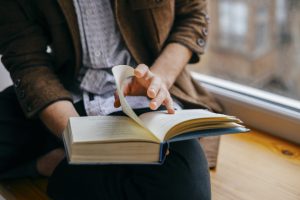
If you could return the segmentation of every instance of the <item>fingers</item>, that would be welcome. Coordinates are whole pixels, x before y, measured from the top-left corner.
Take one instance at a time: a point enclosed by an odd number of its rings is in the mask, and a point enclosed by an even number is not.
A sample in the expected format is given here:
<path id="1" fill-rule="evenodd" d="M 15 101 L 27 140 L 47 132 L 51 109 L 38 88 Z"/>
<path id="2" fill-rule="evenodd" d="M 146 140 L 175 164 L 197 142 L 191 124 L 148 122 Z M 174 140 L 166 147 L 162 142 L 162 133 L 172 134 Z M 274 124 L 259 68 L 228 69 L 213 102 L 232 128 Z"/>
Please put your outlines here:
<path id="1" fill-rule="evenodd" d="M 124 96 L 127 96 L 130 92 L 130 85 L 131 81 L 129 80 L 125 82 L 123 88 L 122 88 Z M 115 99 L 114 103 L 114 107 L 117 108 L 121 106 L 120 99 L 119 95 L 118 95 L 117 91 L 115 91 L 114 96 Z"/>
<path id="2" fill-rule="evenodd" d="M 130 90 L 130 88 L 131 80 L 128 80 L 124 82 L 124 84 L 122 88 L 124 96 L 128 96 L 130 93 L 131 88 Z"/>
<path id="3" fill-rule="evenodd" d="M 156 96 L 162 85 L 162 82 L 160 78 L 154 76 L 152 79 L 150 84 L 147 90 L 147 93 L 148 97 L 152 98 L 156 97 Z"/>
<path id="4" fill-rule="evenodd" d="M 149 69 L 145 64 L 139 64 L 135 69 L 134 73 L 136 77 L 136 78 L 141 79 L 140 81 L 145 88 L 147 88 L 147 96 L 151 98 L 154 98 L 157 94 L 161 86 L 161 82 L 160 78 L 155 76 Z"/>
<path id="5" fill-rule="evenodd" d="M 150 72 L 149 67 L 144 64 L 140 64 L 135 68 L 134 73 L 134 75 L 138 78 L 143 78 L 146 74 Z"/>
<path id="6" fill-rule="evenodd" d="M 174 114 L 175 112 L 173 105 L 173 101 L 167 89 L 163 88 L 161 88 L 158 93 L 156 97 L 151 100 L 149 107 L 153 110 L 155 110 L 163 104 L 165 105 L 169 114 Z"/>
<path id="7" fill-rule="evenodd" d="M 168 97 L 166 98 L 164 102 L 163 102 L 166 107 L 169 114 L 174 114 L 175 113 L 174 104 L 173 106 L 173 101 L 169 93 L 168 92 Z"/>
<path id="8" fill-rule="evenodd" d="M 167 88 L 159 76 L 157 76 L 152 72 L 149 69 L 145 64 L 140 64 L 135 68 L 134 72 L 135 76 L 144 87 L 147 88 L 147 96 L 152 99 L 149 105 L 149 107 L 153 110 L 155 110 L 162 105 L 162 104 L 166 106 L 169 114 L 174 113 L 173 101 Z"/>
<path id="9" fill-rule="evenodd" d="M 149 68 L 149 67 L 144 64 L 140 64 L 135 68 L 134 73 L 135 77 L 139 79 L 142 79 L 147 82 L 151 80 L 154 76 L 154 73 L 151 72 Z"/>
<path id="10" fill-rule="evenodd" d="M 151 100 L 149 107 L 153 110 L 155 110 L 162 104 L 165 99 L 167 95 L 165 91 L 164 90 L 160 90 L 155 98 Z"/>

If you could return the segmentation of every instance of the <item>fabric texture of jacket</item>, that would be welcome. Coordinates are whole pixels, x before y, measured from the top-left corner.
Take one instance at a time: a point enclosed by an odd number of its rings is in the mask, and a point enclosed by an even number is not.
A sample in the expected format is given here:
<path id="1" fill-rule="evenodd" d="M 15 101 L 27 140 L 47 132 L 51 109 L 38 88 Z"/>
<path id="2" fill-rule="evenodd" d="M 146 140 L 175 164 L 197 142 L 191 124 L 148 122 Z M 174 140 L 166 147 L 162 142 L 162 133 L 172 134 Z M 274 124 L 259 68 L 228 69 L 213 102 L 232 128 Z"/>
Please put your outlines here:
<path id="1" fill-rule="evenodd" d="M 62 100 L 73 101 L 70 92 L 73 86 L 74 80 L 82 62 L 81 47 L 76 14 L 71 0 L 0 0 L 0 51 L 3 63 L 10 73 L 20 105 L 27 117 L 34 117 L 44 108 L 54 102 Z M 209 20 L 206 9 L 206 0 L 112 0 L 115 17 L 120 31 L 126 45 L 137 63 L 144 63 L 150 66 L 159 55 L 165 45 L 172 42 L 179 43 L 192 50 L 193 54 L 191 62 L 197 62 L 205 47 Z M 221 108 L 211 95 L 193 80 L 189 72 L 185 68 L 169 91 L 180 100 L 186 108 L 208 108 L 220 113 Z"/>

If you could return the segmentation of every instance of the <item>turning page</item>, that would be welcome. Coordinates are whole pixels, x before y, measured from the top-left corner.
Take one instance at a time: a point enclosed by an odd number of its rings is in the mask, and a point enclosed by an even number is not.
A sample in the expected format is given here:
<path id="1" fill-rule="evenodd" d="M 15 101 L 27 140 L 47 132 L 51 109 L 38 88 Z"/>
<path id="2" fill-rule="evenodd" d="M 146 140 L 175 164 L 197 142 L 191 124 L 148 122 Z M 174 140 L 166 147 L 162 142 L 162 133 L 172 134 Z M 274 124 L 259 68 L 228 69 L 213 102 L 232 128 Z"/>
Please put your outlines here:
<path id="1" fill-rule="evenodd" d="M 123 89 L 124 83 L 126 80 L 127 79 L 133 76 L 134 76 L 134 70 L 132 67 L 125 65 L 120 65 L 113 67 L 112 71 L 116 82 L 117 92 L 119 96 L 120 101 L 123 112 L 125 113 L 136 122 L 143 127 L 145 127 L 144 124 L 135 113 L 130 106 L 126 100 L 123 93 Z"/>

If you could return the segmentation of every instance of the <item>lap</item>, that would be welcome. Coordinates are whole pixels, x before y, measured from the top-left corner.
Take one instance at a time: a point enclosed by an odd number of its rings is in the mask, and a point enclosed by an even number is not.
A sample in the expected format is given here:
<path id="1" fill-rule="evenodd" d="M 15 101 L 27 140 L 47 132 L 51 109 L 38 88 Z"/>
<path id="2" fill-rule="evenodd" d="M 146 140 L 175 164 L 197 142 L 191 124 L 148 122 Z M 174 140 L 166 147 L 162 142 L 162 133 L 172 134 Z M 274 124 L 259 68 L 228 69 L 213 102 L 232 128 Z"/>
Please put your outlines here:
<path id="1" fill-rule="evenodd" d="M 70 165 L 65 161 L 58 166 L 53 175 L 49 180 L 48 191 L 51 197 L 56 200 L 69 198 L 74 199 L 116 199 L 120 200 L 125 199 L 178 199 L 210 199 L 210 186 L 209 173 L 205 156 L 197 140 L 189 140 L 170 144 L 170 153 L 167 157 L 163 165 L 91 165 Z"/>

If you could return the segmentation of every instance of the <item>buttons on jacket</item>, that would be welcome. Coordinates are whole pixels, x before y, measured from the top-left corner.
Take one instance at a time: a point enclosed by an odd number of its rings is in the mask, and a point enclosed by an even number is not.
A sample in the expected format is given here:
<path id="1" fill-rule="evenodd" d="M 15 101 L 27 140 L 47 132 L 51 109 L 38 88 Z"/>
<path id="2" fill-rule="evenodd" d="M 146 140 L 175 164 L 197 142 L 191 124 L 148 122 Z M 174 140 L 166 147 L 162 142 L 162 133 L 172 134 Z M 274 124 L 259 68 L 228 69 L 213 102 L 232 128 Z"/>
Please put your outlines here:
<path id="1" fill-rule="evenodd" d="M 17 79 L 14 83 L 15 88 L 19 88 L 21 83 L 21 79 Z"/>
<path id="2" fill-rule="evenodd" d="M 21 79 L 16 79 L 14 82 L 14 87 L 18 90 L 16 90 L 20 99 L 24 99 L 25 97 L 25 91 L 21 89 L 20 90 L 21 83 Z"/>
<path id="3" fill-rule="evenodd" d="M 208 30 L 205 26 L 202 30 L 204 36 L 207 36 L 208 34 Z"/>
<path id="4" fill-rule="evenodd" d="M 208 14 L 206 14 L 205 17 L 206 22 L 209 23 L 210 23 L 210 18 Z"/>
<path id="5" fill-rule="evenodd" d="M 201 38 L 200 37 L 197 41 L 197 43 L 200 47 L 204 47 L 206 44 L 205 40 Z"/>

